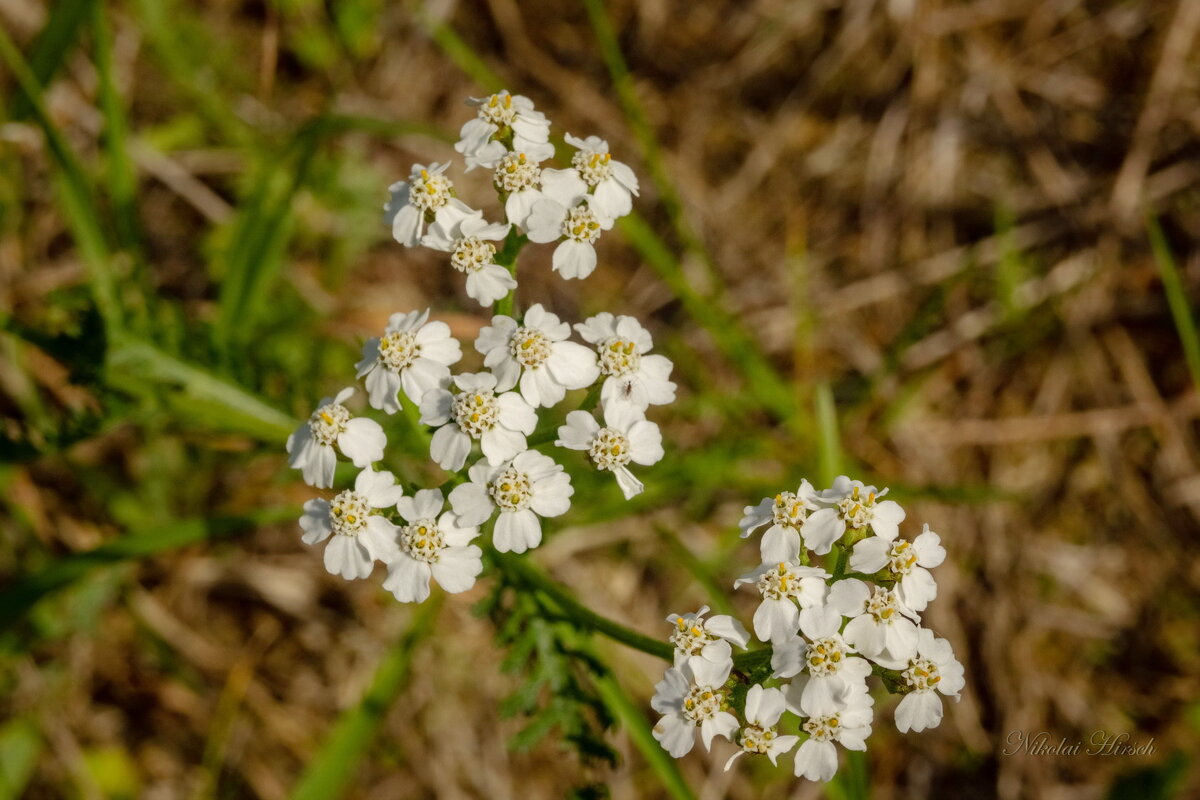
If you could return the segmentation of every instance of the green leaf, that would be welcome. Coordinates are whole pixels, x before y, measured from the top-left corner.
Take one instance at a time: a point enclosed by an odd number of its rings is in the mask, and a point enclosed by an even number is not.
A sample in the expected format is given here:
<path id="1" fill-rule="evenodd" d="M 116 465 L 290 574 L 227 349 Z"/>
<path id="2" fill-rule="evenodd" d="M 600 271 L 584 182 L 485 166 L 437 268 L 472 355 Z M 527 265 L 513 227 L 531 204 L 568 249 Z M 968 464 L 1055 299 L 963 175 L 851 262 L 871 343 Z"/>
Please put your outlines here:
<path id="1" fill-rule="evenodd" d="M 32 44 L 29 59 L 30 70 L 38 85 L 47 86 L 61 67 L 78 40 L 78 35 L 97 0 L 57 0 L 44 28 L 39 33 Z M 13 99 L 10 116 L 11 121 L 20 121 L 28 118 L 34 111 L 28 97 L 19 93 Z"/>
<path id="2" fill-rule="evenodd" d="M 164 388 L 176 391 L 179 408 L 192 411 L 192 416 L 180 419 L 183 423 L 202 421 L 205 427 L 215 427 L 249 434 L 266 442 L 281 443 L 299 425 L 299 421 L 276 409 L 246 390 L 203 369 L 163 352 L 150 344 L 131 337 L 121 337 L 109 351 L 106 374 L 111 386 L 136 394 Z"/>
<path id="3" fill-rule="evenodd" d="M 62 208 L 88 271 L 94 301 L 109 330 L 121 328 L 122 318 L 109 249 L 104 233 L 105 223 L 95 199 L 91 183 L 77 155 L 53 123 L 42 101 L 42 89 L 32 71 L 6 32 L 0 28 L 0 59 L 7 64 L 30 107 L 31 113 L 44 135 L 49 152 L 58 170 L 56 182 L 62 202 Z"/>

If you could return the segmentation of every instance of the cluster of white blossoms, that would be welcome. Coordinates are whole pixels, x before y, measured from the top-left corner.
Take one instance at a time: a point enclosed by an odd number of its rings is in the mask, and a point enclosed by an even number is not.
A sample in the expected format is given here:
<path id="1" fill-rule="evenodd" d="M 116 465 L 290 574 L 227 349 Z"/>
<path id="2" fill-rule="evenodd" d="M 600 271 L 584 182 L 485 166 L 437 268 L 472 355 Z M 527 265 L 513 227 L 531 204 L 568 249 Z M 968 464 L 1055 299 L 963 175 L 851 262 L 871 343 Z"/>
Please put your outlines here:
<path id="1" fill-rule="evenodd" d="M 726 763 L 727 770 L 741 754 L 765 754 L 772 762 L 795 747 L 794 772 L 799 777 L 828 782 L 838 770 L 837 746 L 863 751 L 875 716 L 867 679 L 875 672 L 889 690 L 903 695 L 894 714 L 900 733 L 935 727 L 942 721 L 942 695 L 957 699 L 964 685 L 963 669 L 949 643 L 921 625 L 920 615 L 938 592 L 930 571 L 946 557 L 939 536 L 926 526 L 912 542 L 898 537 L 906 512 L 877 488 L 843 476 L 822 492 L 804 480 L 795 492 L 785 491 L 746 508 L 739 526 L 743 539 L 766 527 L 760 541 L 761 565 L 733 585 L 754 587 L 762 598 L 752 622 L 754 637 L 769 646 L 734 656 L 732 646 L 747 648 L 751 636 L 739 621 L 724 615 L 705 618 L 707 607 L 694 614 L 668 616 L 676 660 L 657 687 L 651 706 L 663 716 L 653 730 L 656 738 L 673 757 L 682 757 L 693 749 L 697 727 L 707 750 L 718 735 L 741 747 Z M 824 565 L 815 565 L 813 556 L 824 556 Z"/>
<path id="2" fill-rule="evenodd" d="M 476 371 L 451 372 L 465 354 L 446 323 L 430 319 L 430 310 L 393 314 L 381 335 L 366 342 L 356 369 L 370 408 L 391 416 L 407 408 L 429 432 L 429 458 L 451 475 L 442 489 L 419 489 L 410 494 L 379 463 L 386 458 L 387 435 L 382 424 L 348 409 L 354 386 L 324 400 L 286 442 L 290 462 L 314 488 L 333 489 L 339 456 L 359 470 L 351 489 L 307 502 L 300 523 L 306 544 L 328 542 L 323 555 L 328 572 L 350 579 L 369 577 L 377 560 L 388 567 L 384 587 L 402 602 L 420 602 L 429 596 L 431 579 L 449 593 L 467 591 L 483 569 L 483 550 L 473 542 L 490 528 L 495 551 L 521 553 L 541 544 L 542 520 L 567 513 L 574 491 L 570 475 L 556 459 L 557 449 L 583 451 L 596 470 L 610 472 L 627 500 L 645 488 L 630 466 L 652 466 L 664 457 L 659 426 L 645 418 L 648 408 L 675 400 L 671 360 L 652 352 L 652 336 L 635 318 L 602 312 L 572 326 L 536 303 L 520 315 L 513 311 L 516 254 L 526 242 L 555 243 L 552 268 L 565 278 L 586 278 L 596 267 L 595 241 L 630 210 L 639 185 L 630 167 L 612 158 L 603 139 L 565 136 L 574 153 L 567 169 L 542 166 L 556 152 L 549 141 L 549 122 L 527 98 L 503 92 L 470 102 L 478 114 L 464 125 L 456 148 L 470 168 L 492 169 L 504 222 L 490 222 L 458 198 L 446 164 L 414 165 L 408 180 L 392 184 L 384 215 L 398 243 L 449 253 L 450 266 L 466 275 L 466 293 L 484 307 L 503 302 L 506 313 L 496 313 L 473 341 L 480 363 Z M 589 390 L 574 409 L 543 426 L 538 420 L 579 390 Z"/>

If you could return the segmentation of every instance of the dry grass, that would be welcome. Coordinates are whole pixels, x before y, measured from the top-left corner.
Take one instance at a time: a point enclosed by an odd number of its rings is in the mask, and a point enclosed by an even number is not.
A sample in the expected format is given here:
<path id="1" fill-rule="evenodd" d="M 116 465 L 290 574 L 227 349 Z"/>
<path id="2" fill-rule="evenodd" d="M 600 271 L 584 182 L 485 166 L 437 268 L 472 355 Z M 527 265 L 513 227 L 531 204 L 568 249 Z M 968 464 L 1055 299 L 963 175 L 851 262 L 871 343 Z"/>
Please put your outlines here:
<path id="1" fill-rule="evenodd" d="M 685 274 L 703 290 L 716 286 L 801 393 L 819 379 L 834 385 L 848 460 L 908 498 L 909 518 L 940 531 L 950 554 L 928 622 L 953 642 L 967 668 L 968 689 L 937 731 L 900 737 L 884 713 L 870 745 L 873 797 L 1098 798 L 1128 772 L 1197 751 L 1200 701 L 1200 477 L 1196 397 L 1148 246 L 1142 212 L 1158 213 L 1195 298 L 1200 274 L 1200 26 L 1198 2 L 1047 0 L 755 2 L 612 2 L 609 8 L 688 225 L 712 257 L 685 256 Z M 103 796 L 93 765 L 101 752 L 137 771 L 140 797 L 284 797 L 340 710 L 354 703 L 411 614 L 372 585 L 332 579 L 287 524 L 95 575 L 73 590 L 75 619 L 44 619 L 41 635 L 9 648 L 0 714 L 32 716 L 46 741 L 28 797 Z M 585 778 L 609 784 L 614 797 L 658 797 L 640 757 L 617 732 L 618 768 L 585 768 L 547 742 L 527 754 L 504 749 L 520 721 L 499 719 L 495 708 L 512 686 L 487 626 L 468 612 L 474 595 L 449 599 L 349 796 L 469 798 L 557 797 Z M 214 69 L 213 96 L 256 127 L 283 130 L 324 107 L 455 128 L 465 118 L 460 98 L 480 93 L 401 8 L 384 9 L 363 48 L 319 68 L 304 56 L 305 30 L 331 28 L 319 3 L 289 11 L 228 0 L 187 6 L 184 18 L 221 44 L 236 66 Z M 4 467 L 0 570 L 17 575 L 34 553 L 84 550 L 112 537 L 123 519 L 76 472 L 109 472 L 111 481 L 231 513 L 303 502 L 308 492 L 280 478 L 284 460 L 239 438 L 157 437 L 170 423 L 151 418 L 108 427 L 64 453 Z M 476 52 L 567 132 L 602 135 L 644 176 L 640 209 L 669 237 L 672 231 L 597 49 L 584 9 L 572 4 L 492 0 L 437 8 Z M 706 560 L 731 551 L 743 496 L 734 487 L 626 522 L 562 529 L 538 559 L 598 610 L 646 632 L 662 632 L 661 617 L 705 598 L 656 537 L 664 525 Z M 213 295 L 193 236 L 231 214 L 245 153 L 222 139 L 165 153 L 147 137 L 134 156 L 155 286 L 193 320 L 213 317 Z M 296 247 L 284 283 L 324 315 L 319 335 L 353 343 L 399 307 L 441 305 L 458 289 L 435 257 L 401 251 L 371 230 L 336 291 L 320 246 Z M 86 280 L 48 183 L 48 162 L 35 128 L 14 121 L 0 130 L 27 181 L 0 228 L 0 309 L 31 322 L 53 319 L 53 298 Z M 570 314 L 607 305 L 640 316 L 700 355 L 681 368 L 690 401 L 748 391 L 705 334 L 630 247 L 610 236 L 587 292 L 529 274 L 530 291 Z M 113 9 L 116 71 L 135 129 L 165 137 L 188 103 L 166 80 L 133 3 Z M 83 408 L 97 401 L 45 353 L 4 340 L 0 398 L 10 439 L 34 429 L 21 398 L 37 393 L 52 408 Z M 448 145 L 360 136 L 346 141 L 348 184 L 377 198 L 413 161 L 446 160 Z M 90 159 L 99 151 L 95 69 L 82 51 L 71 58 L 47 96 L 55 119 Z M 702 797 L 818 797 L 784 769 L 720 772 L 727 750 L 681 764 Z M 1015 729 L 1086 741 L 1097 729 L 1156 739 L 1152 758 L 1003 756 L 1006 735 Z M 750 480 L 795 483 L 795 434 L 758 414 L 749 420 L 767 446 L 730 468 Z M 746 434 L 735 422 L 697 411 L 667 427 L 681 451 Z M 647 699 L 662 664 L 606 646 L 636 698 Z M 26 44 L 49 12 L 39 3 L 2 0 L 0 18 Z M 336 239 L 347 221 L 305 195 L 300 209 L 311 236 Z M 743 546 L 718 573 L 730 579 L 755 553 Z M 470 309 L 450 319 L 464 336 L 483 321 Z M 154 472 L 195 479 L 189 488 L 156 485 Z M 1195 768 L 1178 796 L 1200 792 Z M 485 177 L 462 188 L 481 197 Z"/>

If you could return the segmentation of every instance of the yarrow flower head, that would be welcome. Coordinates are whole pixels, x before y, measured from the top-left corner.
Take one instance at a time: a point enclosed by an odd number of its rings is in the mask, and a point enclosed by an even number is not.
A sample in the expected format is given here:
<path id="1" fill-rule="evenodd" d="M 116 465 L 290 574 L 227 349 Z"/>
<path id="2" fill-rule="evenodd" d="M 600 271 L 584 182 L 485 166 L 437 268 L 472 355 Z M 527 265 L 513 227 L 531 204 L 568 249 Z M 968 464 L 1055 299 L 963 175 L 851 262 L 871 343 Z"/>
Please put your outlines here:
<path id="1" fill-rule="evenodd" d="M 355 393 L 354 387 L 346 387 L 333 398 L 323 398 L 309 420 L 288 437 L 286 445 L 290 467 L 301 470 L 305 481 L 316 488 L 328 488 L 332 486 L 337 457 L 335 446 L 358 468 L 363 468 L 382 458 L 386 444 L 386 436 L 378 422 L 367 418 L 352 416 L 343 404 Z"/>
<path id="2" fill-rule="evenodd" d="M 481 462 L 472 466 L 468 472 L 470 482 L 454 487 L 448 499 L 464 524 L 482 525 L 499 509 L 493 536 L 493 544 L 499 552 L 524 552 L 539 545 L 543 536 L 540 519 L 563 515 L 570 508 L 570 499 L 574 492 L 569 474 L 549 457 L 528 449 L 509 462 L 495 466 Z"/>
<path id="3" fill-rule="evenodd" d="M 776 564 L 764 564 L 752 572 L 737 579 L 734 584 L 735 589 L 744 584 L 753 584 L 763 598 L 753 618 L 754 631 L 760 641 L 784 642 L 799 630 L 801 609 L 818 608 L 824 604 L 827 588 L 825 581 L 831 575 L 819 567 L 804 566 L 794 563 L 780 562 Z"/>
<path id="4" fill-rule="evenodd" d="M 790 710 L 805 719 L 801 728 L 810 737 L 799 746 L 794 761 L 794 774 L 815 781 L 828 781 L 837 773 L 838 757 L 834 741 L 848 750 L 866 751 L 865 739 L 870 735 L 873 716 L 872 708 L 873 700 L 864 688 L 851 687 L 832 699 L 830 707 L 813 707 L 798 696 L 798 683 L 794 682 L 788 687 L 787 696 Z"/>
<path id="5" fill-rule="evenodd" d="M 598 214 L 614 220 L 630 213 L 632 209 L 632 196 L 638 196 L 639 187 L 636 175 L 626 164 L 612 159 L 607 142 L 595 136 L 589 136 L 584 140 L 567 133 L 565 137 L 566 142 L 578 150 L 572 157 L 572 169 L 585 183 L 591 193 L 590 203 Z"/>
<path id="6" fill-rule="evenodd" d="M 471 98 L 466 102 L 477 109 L 477 116 L 464 124 L 460 132 L 460 138 L 454 149 L 465 157 L 468 171 L 476 167 L 494 168 L 507 151 L 506 142 L 516 151 L 527 151 L 548 144 L 550 122 L 541 112 L 537 111 L 529 98 L 504 91 L 483 98 Z"/>
<path id="7" fill-rule="evenodd" d="M 449 325 L 440 321 L 428 321 L 430 311 L 392 314 L 382 337 L 369 339 L 364 345 L 362 360 L 356 365 L 357 377 L 363 378 L 371 406 L 392 415 L 401 409 L 398 394 L 401 389 L 412 402 L 418 405 L 427 391 L 446 386 L 450 376 L 449 366 L 459 361 L 462 355 L 460 345 L 451 335 Z"/>
<path id="8" fill-rule="evenodd" d="M 418 163 L 414 166 L 408 180 L 395 183 L 389 187 L 390 199 L 384 208 L 386 221 L 391 227 L 395 241 L 409 247 L 415 246 L 420 242 L 425 225 L 436 221 L 447 227 L 460 217 L 474 213 L 467 205 L 457 199 L 453 185 L 444 174 L 449 165 L 433 163 L 427 167 Z"/>
<path id="9" fill-rule="evenodd" d="M 826 538 L 817 538 L 805 524 L 809 515 L 819 509 L 816 491 L 807 480 L 803 480 L 796 492 L 782 492 L 772 497 L 765 498 L 756 506 L 745 506 L 739 526 L 742 538 L 747 538 L 764 525 L 770 524 L 760 543 L 761 556 L 764 563 L 793 560 L 799 557 L 802 538 L 804 545 L 819 555 L 828 553 L 834 540 Z"/>
<path id="10" fill-rule="evenodd" d="M 776 727 L 787 706 L 783 691 L 777 688 L 765 688 L 757 683 L 748 690 L 745 702 L 745 714 L 746 724 L 737 734 L 737 742 L 742 748 L 727 760 L 723 770 L 728 771 L 739 757 L 745 754 L 767 755 L 772 764 L 776 764 L 779 756 L 790 751 L 800 739 L 795 735 L 780 735 Z"/>
<path id="11" fill-rule="evenodd" d="M 673 626 L 669 641 L 675 646 L 674 663 L 678 669 L 690 657 L 702 657 L 716 664 L 723 664 L 731 658 L 731 643 L 743 649 L 747 646 L 749 635 L 742 623 L 728 615 L 717 615 L 704 619 L 710 608 L 706 604 L 696 612 L 683 615 L 671 614 L 665 620 Z"/>
<path id="12" fill-rule="evenodd" d="M 897 581 L 896 592 L 899 599 L 906 607 L 916 612 L 924 611 L 927 606 L 937 595 L 937 586 L 929 570 L 941 564 L 946 554 L 940 543 L 940 537 L 925 524 L 922 533 L 912 542 L 902 539 L 888 540 L 878 536 L 863 539 L 855 545 L 850 560 L 851 570 L 864 573 L 874 573 L 886 568 L 890 576 Z"/>
<path id="13" fill-rule="evenodd" d="M 594 246 L 603 231 L 611 229 L 614 221 L 596 208 L 586 191 L 586 184 L 571 171 L 559 171 L 547 169 L 541 173 L 542 187 L 541 197 L 534 203 L 524 224 L 530 241 L 541 243 L 559 242 L 552 257 L 552 268 L 566 279 L 587 278 L 594 270 L 598 261 Z"/>
<path id="14" fill-rule="evenodd" d="M 881 490 L 845 476 L 838 476 L 831 488 L 818 494 L 819 500 L 825 507 L 814 513 L 807 519 L 806 526 L 816 541 L 837 541 L 848 529 L 857 534 L 866 535 L 868 527 L 878 536 L 889 541 L 895 539 L 898 534 L 898 527 L 905 517 L 904 509 L 896 502 L 882 499 L 887 493 L 887 489 Z"/>
<path id="15" fill-rule="evenodd" d="M 407 523 L 399 528 L 397 549 L 389 566 L 388 576 L 383 585 L 386 590 L 391 591 L 400 602 L 422 602 L 429 596 L 431 577 L 448 593 L 461 593 L 471 588 L 482 569 L 482 550 L 470 542 L 479 535 L 478 527 L 463 525 L 456 513 L 443 511 L 444 501 L 441 490 L 420 490 L 412 497 L 400 498 L 396 504 L 399 516 Z"/>
<path id="16" fill-rule="evenodd" d="M 699 728 L 705 749 L 710 749 L 712 741 L 717 735 L 729 739 L 738 728 L 737 718 L 729 712 L 729 694 L 724 687 L 732 668 L 732 661 L 717 663 L 698 657 L 691 657 L 680 666 L 668 669 L 662 681 L 656 685 L 655 694 L 651 701 L 652 708 L 663 715 L 652 731 L 654 736 L 673 757 L 679 758 L 691 751 L 695 742 L 694 732 Z"/>
<path id="17" fill-rule="evenodd" d="M 917 635 L 916 613 L 903 604 L 894 590 L 879 586 L 870 587 L 859 579 L 847 579 L 836 582 L 830 589 L 828 603 L 843 616 L 852 618 L 843 631 L 844 639 L 859 652 L 881 666 L 894 668 L 907 662 L 915 652 Z"/>
<path id="18" fill-rule="evenodd" d="M 451 254 L 451 266 L 466 275 L 466 294 L 484 307 L 490 306 L 517 288 L 517 281 L 505 267 L 495 262 L 498 247 L 495 243 L 505 239 L 511 226 L 506 224 L 489 224 L 483 218 L 482 211 L 473 214 L 434 222 L 420 241 L 423 246 Z"/>
<path id="19" fill-rule="evenodd" d="M 421 405 L 421 423 L 439 428 L 430 440 L 431 458 L 444 469 L 455 472 L 463 467 L 473 441 L 478 441 L 484 455 L 491 465 L 503 463 L 526 449 L 526 437 L 534 431 L 537 419 L 534 409 L 516 392 L 496 392 L 497 378 L 489 372 L 457 375 L 451 380 L 457 392 L 437 388 L 426 393 Z"/>
<path id="20" fill-rule="evenodd" d="M 376 512 L 396 505 L 403 495 L 403 487 L 396 486 L 393 474 L 366 469 L 359 473 L 353 489 L 340 492 L 332 500 L 314 499 L 305 503 L 300 521 L 304 543 L 314 545 L 332 537 L 325 549 L 324 560 L 327 571 L 349 580 L 368 577 L 375 561 L 391 562 L 397 554 L 396 526 Z"/>
<path id="21" fill-rule="evenodd" d="M 559 428 L 556 446 L 587 452 L 596 469 L 612 472 L 626 500 L 642 493 L 644 486 L 627 467 L 631 463 L 647 466 L 657 463 L 664 455 L 661 432 L 656 424 L 646 420 L 640 410 L 629 404 L 606 405 L 603 411 L 605 424 L 602 428 L 591 413 L 580 410 L 569 412 L 565 425 Z"/>
<path id="22" fill-rule="evenodd" d="M 535 204 L 544 198 L 546 191 L 556 197 L 579 197 L 586 193 L 586 185 L 577 177 L 563 171 L 541 168 L 540 163 L 553 155 L 553 146 L 546 144 L 528 151 L 516 151 L 505 154 L 496 164 L 493 179 L 494 184 L 504 200 L 506 218 L 509 222 L 525 228 Z"/>
<path id="23" fill-rule="evenodd" d="M 511 317 L 502 315 L 493 316 L 490 326 L 483 327 L 475 343 L 475 349 L 485 356 L 485 366 L 491 369 L 497 380 L 496 391 L 506 391 L 519 384 L 520 394 L 530 406 L 554 406 L 564 399 L 566 391 L 591 386 L 600 375 L 595 353 L 587 347 L 567 340 L 571 331 L 570 326 L 543 308 L 541 304 L 536 304 L 528 310 L 520 323 Z"/>
<path id="24" fill-rule="evenodd" d="M 932 631 L 923 628 L 918 631 L 916 653 L 901 674 L 908 692 L 897 707 L 895 717 L 898 730 L 903 734 L 911 730 L 916 732 L 939 726 L 942 717 L 943 709 L 939 693 L 957 700 L 965 683 L 963 668 L 954 656 L 948 640 L 935 637 Z"/>
<path id="25" fill-rule="evenodd" d="M 673 365 L 666 357 L 648 352 L 653 346 L 652 337 L 635 318 L 624 315 L 617 317 L 608 312 L 602 312 L 574 326 L 584 340 L 595 346 L 598 354 L 601 373 L 605 378 L 600 400 L 607 406 L 625 402 L 645 411 L 650 405 L 663 405 L 674 401 L 676 386 L 669 378 Z"/>

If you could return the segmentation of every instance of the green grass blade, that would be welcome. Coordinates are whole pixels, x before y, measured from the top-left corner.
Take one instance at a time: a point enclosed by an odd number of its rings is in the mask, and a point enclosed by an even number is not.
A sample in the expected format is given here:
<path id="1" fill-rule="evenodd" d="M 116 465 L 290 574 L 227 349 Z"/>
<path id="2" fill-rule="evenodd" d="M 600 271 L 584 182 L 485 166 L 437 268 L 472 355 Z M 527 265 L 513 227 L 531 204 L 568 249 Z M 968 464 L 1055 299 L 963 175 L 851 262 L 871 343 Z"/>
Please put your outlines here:
<path id="1" fill-rule="evenodd" d="M 137 182 L 135 170 L 127 148 L 128 126 L 122 99 L 117 88 L 112 64 L 112 37 L 108 25 L 105 2 L 95 2 L 93 6 L 92 23 L 95 53 L 95 61 L 99 82 L 99 104 L 104 120 L 104 141 L 108 162 L 107 187 L 111 193 L 115 214 L 117 240 L 121 247 L 141 258 L 141 236 L 137 213 Z"/>
<path id="2" fill-rule="evenodd" d="M 96 0 L 60 0 L 54 4 L 53 12 L 31 46 L 29 60 L 30 70 L 38 85 L 43 87 L 49 84 L 78 40 L 78 36 Z M 27 119 L 34 111 L 28 98 L 23 93 L 13 97 L 10 118 L 14 121 Z"/>
<path id="3" fill-rule="evenodd" d="M 841 474 L 844 467 L 841 449 L 836 407 L 831 388 L 826 381 L 817 385 L 815 392 L 815 413 L 817 424 L 817 442 L 819 473 L 819 479 L 822 486 L 830 486 L 835 478 Z"/>
<path id="4" fill-rule="evenodd" d="M 230 242 L 220 256 L 225 264 L 219 299 L 219 313 L 214 332 L 217 349 L 225 355 L 250 339 L 255 320 L 281 264 L 292 229 L 294 198 L 305 182 L 325 128 L 319 122 L 303 127 L 282 157 L 266 167 L 243 211 L 239 213 Z"/>
<path id="5" fill-rule="evenodd" d="M 624 727 L 632 741 L 669 795 L 677 800 L 694 800 L 695 796 L 683 778 L 675 761 L 654 738 L 643 711 L 629 696 L 609 672 L 595 677 L 595 685 L 601 698 L 611 713 Z"/>
<path id="6" fill-rule="evenodd" d="M 299 421 L 271 406 L 250 392 L 203 369 L 163 352 L 151 344 L 127 337 L 113 342 L 106 364 L 106 378 L 113 387 L 136 394 L 165 387 L 177 389 L 194 411 L 206 411 L 207 422 L 221 422 L 225 428 L 250 434 L 270 443 L 279 444 L 299 425 Z"/>
<path id="7" fill-rule="evenodd" d="M 418 608 L 407 632 L 384 658 L 377 669 L 372 684 L 358 705 L 343 713 L 326 739 L 315 759 L 310 763 L 291 793 L 292 800 L 331 800 L 344 794 L 359 764 L 367 753 L 387 712 L 408 680 L 414 649 L 433 629 L 444 595 L 439 593 Z"/>
<path id="8" fill-rule="evenodd" d="M 245 532 L 261 525 L 299 517 L 301 511 L 289 508 L 268 510 L 249 515 L 216 517 L 181 521 L 144 531 L 131 533 L 94 549 L 61 558 L 39 572 L 21 579 L 0 593 L 0 630 L 6 629 L 21 620 L 32 606 L 44 597 L 68 586 L 97 568 L 130 560 L 144 558 L 191 544 L 225 538 Z"/>
<path id="9" fill-rule="evenodd" d="M 122 317 L 109 249 L 104 233 L 103 218 L 95 201 L 91 183 L 77 156 L 49 117 L 41 98 L 42 89 L 30 67 L 5 31 L 0 28 L 0 60 L 7 64 L 30 107 L 31 113 L 42 131 L 52 158 L 58 169 L 58 185 L 64 212 L 88 271 L 95 304 L 110 331 L 120 329 Z"/>
<path id="10" fill-rule="evenodd" d="M 1147 215 L 1146 222 L 1152 249 L 1172 315 L 1183 347 L 1186 360 L 1195 387 L 1200 393 L 1200 339 L 1181 276 L 1161 227 L 1154 215 Z"/>

